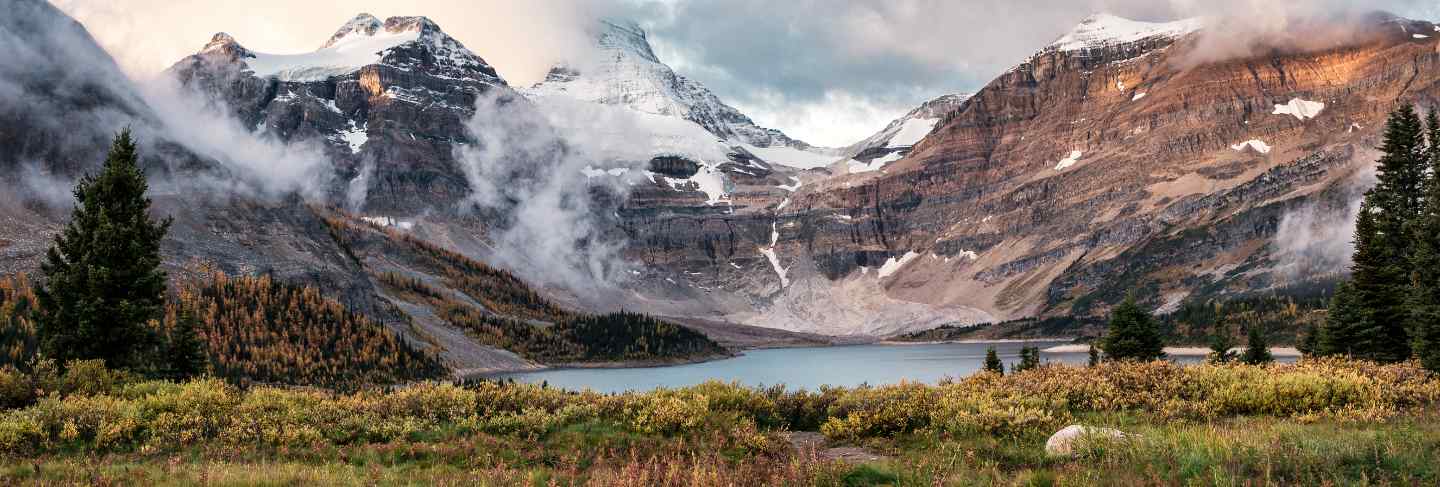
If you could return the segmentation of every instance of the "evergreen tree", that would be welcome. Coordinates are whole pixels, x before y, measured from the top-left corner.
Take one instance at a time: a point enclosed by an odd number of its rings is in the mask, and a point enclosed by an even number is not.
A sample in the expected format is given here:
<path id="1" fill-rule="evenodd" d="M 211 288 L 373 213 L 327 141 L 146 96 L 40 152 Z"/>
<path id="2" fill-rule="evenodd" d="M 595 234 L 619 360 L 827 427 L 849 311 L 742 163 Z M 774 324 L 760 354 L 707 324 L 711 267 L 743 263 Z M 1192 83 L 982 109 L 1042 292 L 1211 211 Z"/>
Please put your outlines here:
<path id="1" fill-rule="evenodd" d="M 1095 367 L 1099 365 L 1101 360 L 1099 353 L 1099 347 L 1093 343 L 1088 346 L 1088 360 L 1087 365 L 1090 367 Z"/>
<path id="2" fill-rule="evenodd" d="M 1336 314 L 1352 321 L 1339 324 L 1350 329 L 1338 336 L 1349 336 L 1348 343 L 1336 343 L 1347 350 L 1348 356 L 1381 362 L 1400 362 L 1410 357 L 1410 342 L 1407 331 L 1408 313 L 1405 306 L 1409 289 L 1406 269 L 1400 265 L 1393 247 L 1388 244 L 1379 228 L 1385 224 L 1380 221 L 1387 219 L 1368 200 L 1362 204 L 1357 222 L 1350 291 L 1355 309 Z"/>
<path id="3" fill-rule="evenodd" d="M 1163 343 L 1157 322 L 1135 302 L 1133 296 L 1129 296 L 1112 312 L 1107 335 L 1103 338 L 1102 347 L 1106 356 L 1113 360 L 1127 360 L 1150 361 L 1164 358 Z"/>
<path id="4" fill-rule="evenodd" d="M 161 358 L 164 362 L 167 375 L 174 379 L 185 379 L 201 375 L 207 372 L 208 362 L 203 346 L 196 332 L 196 317 L 187 309 L 180 312 L 166 340 L 164 354 Z"/>
<path id="5" fill-rule="evenodd" d="M 984 362 L 984 370 L 1003 375 L 1004 371 L 1003 364 L 1000 359 L 994 346 L 990 346 L 987 350 Z"/>
<path id="6" fill-rule="evenodd" d="M 1414 241 L 1424 222 L 1422 217 L 1427 200 L 1426 181 L 1434 150 L 1425 143 L 1425 130 L 1412 106 L 1404 104 L 1391 115 L 1387 123 L 1382 157 L 1378 161 L 1376 186 L 1366 193 L 1356 224 L 1351 283 L 1337 294 L 1320 341 L 1321 353 L 1340 354 L 1382 362 L 1400 362 L 1411 356 L 1413 342 L 1410 330 L 1419 316 L 1412 312 L 1415 296 L 1411 270 L 1417 258 L 1425 258 L 1423 247 Z"/>
<path id="7" fill-rule="evenodd" d="M 1252 365 L 1260 365 L 1273 362 L 1273 358 L 1269 350 L 1268 344 L 1259 326 L 1250 326 L 1247 335 L 1247 347 L 1245 352 L 1241 359 L 1244 363 Z"/>
<path id="8" fill-rule="evenodd" d="M 1328 356 L 1354 356 L 1354 347 L 1359 330 L 1365 326 L 1365 315 L 1358 302 L 1358 295 L 1351 282 L 1342 282 L 1331 300 L 1326 321 L 1320 331 L 1315 355 Z"/>
<path id="9" fill-rule="evenodd" d="M 1226 363 L 1236 359 L 1233 349 L 1235 345 L 1228 326 L 1222 322 L 1215 324 L 1215 330 L 1211 338 L 1210 347 L 1211 351 L 1208 358 L 1211 363 Z"/>
<path id="10" fill-rule="evenodd" d="M 1313 323 L 1305 325 L 1303 333 L 1298 340 L 1297 347 L 1298 351 L 1305 356 L 1317 355 L 1319 351 L 1319 343 L 1321 332 L 1320 328 Z"/>
<path id="11" fill-rule="evenodd" d="M 1440 372 L 1440 117 L 1432 110 L 1427 118 L 1429 147 L 1428 158 L 1429 169 L 1425 186 L 1424 210 L 1415 225 L 1413 253 L 1411 257 L 1411 291 L 1409 297 L 1409 329 L 1413 337 L 1414 352 L 1421 360 L 1423 366 L 1432 371 Z"/>
<path id="12" fill-rule="evenodd" d="M 1040 366 L 1040 356 L 1039 349 L 1035 347 L 1022 347 L 1020 354 L 1020 361 L 1012 367 L 1012 372 L 1018 372 L 1035 369 Z"/>
<path id="13" fill-rule="evenodd" d="M 166 275 L 161 269 L 160 245 L 171 221 L 151 222 L 148 212 L 151 201 L 144 196 L 149 184 L 140 168 L 135 144 L 127 128 L 116 136 L 99 176 L 85 175 L 73 190 L 76 202 L 69 224 L 56 238 L 41 266 L 46 282 L 36 291 L 39 303 L 38 332 L 43 352 L 61 364 L 73 359 L 101 359 L 114 368 L 144 366 L 144 351 L 152 349 L 154 334 L 150 322 L 160 320 L 165 297 Z"/>

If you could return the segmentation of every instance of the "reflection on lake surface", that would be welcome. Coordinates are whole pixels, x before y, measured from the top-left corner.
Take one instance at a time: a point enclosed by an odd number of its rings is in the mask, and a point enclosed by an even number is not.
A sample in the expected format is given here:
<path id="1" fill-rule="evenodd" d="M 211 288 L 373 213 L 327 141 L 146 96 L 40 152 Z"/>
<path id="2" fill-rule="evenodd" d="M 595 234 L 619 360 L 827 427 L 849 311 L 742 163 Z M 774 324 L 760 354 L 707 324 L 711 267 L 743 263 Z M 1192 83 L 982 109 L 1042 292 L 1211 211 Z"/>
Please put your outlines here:
<path id="1" fill-rule="evenodd" d="M 587 388 L 601 392 L 617 392 L 692 385 L 713 380 L 756 386 L 782 384 L 790 388 L 818 389 L 822 385 L 845 386 L 892 384 L 902 380 L 935 383 L 944 377 L 963 377 L 981 369 L 987 348 L 993 345 L 1007 366 L 1017 363 L 1020 349 L 1028 345 L 1043 349 L 1068 342 L 1054 341 L 1021 343 L 959 343 L 903 345 L 870 345 L 752 350 L 739 357 L 709 362 L 665 367 L 614 369 L 556 369 L 501 375 L 522 382 L 547 383 L 552 387 L 578 390 Z M 1042 353 L 1044 362 L 1083 365 L 1088 361 L 1087 353 Z M 1174 357 L 1175 362 L 1198 363 L 1203 357 Z"/>

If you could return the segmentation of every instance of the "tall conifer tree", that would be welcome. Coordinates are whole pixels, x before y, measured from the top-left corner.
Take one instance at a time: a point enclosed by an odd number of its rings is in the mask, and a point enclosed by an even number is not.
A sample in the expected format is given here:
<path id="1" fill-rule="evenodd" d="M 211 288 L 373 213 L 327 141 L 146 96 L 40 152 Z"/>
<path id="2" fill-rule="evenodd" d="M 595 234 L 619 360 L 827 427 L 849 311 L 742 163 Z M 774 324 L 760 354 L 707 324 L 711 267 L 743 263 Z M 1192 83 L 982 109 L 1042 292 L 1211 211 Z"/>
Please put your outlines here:
<path id="1" fill-rule="evenodd" d="M 1428 370 L 1440 372 L 1440 118 L 1433 109 L 1427 117 L 1428 161 L 1429 170 L 1426 178 L 1424 208 L 1414 227 L 1414 251 L 1412 255 L 1411 291 L 1409 296 L 1410 326 L 1415 354 L 1420 357 L 1422 363 Z"/>
<path id="2" fill-rule="evenodd" d="M 1351 282 L 1337 291 L 1320 343 L 1320 354 L 1337 354 L 1384 362 L 1398 362 L 1410 358 L 1413 344 L 1409 329 L 1414 321 L 1411 271 L 1418 248 L 1414 241 L 1426 201 L 1424 188 L 1432 152 L 1425 142 L 1425 129 L 1414 109 L 1406 103 L 1393 113 L 1387 123 L 1382 157 L 1378 161 L 1376 186 L 1366 193 L 1356 224 Z"/>
<path id="3" fill-rule="evenodd" d="M 1163 343 L 1156 321 L 1134 301 L 1133 297 L 1127 297 L 1112 313 L 1107 334 L 1102 340 L 1102 348 L 1107 357 L 1114 360 L 1127 360 L 1150 361 L 1164 358 Z"/>
<path id="4" fill-rule="evenodd" d="M 49 250 L 41 267 L 46 282 L 36 291 L 39 305 L 38 333 L 44 353 L 62 363 L 74 359 L 104 359 L 108 365 L 122 369 L 144 365 L 145 351 L 154 349 L 155 331 L 150 323 L 161 319 L 166 287 L 166 275 L 161 269 L 160 245 L 171 221 L 153 222 L 149 216 L 150 200 L 144 196 L 149 185 L 138 164 L 137 148 L 128 129 L 116 135 L 100 174 L 84 176 L 74 190 L 76 202 L 70 221 Z"/>

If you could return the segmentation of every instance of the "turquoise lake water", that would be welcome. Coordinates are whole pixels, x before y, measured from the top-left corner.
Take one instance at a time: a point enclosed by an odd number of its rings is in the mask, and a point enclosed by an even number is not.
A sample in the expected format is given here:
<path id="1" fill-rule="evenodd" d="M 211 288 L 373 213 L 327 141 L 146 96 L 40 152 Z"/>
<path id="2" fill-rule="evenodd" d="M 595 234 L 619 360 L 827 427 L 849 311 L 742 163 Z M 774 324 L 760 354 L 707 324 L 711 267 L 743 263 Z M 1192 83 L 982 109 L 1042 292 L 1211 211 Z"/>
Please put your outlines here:
<path id="1" fill-rule="evenodd" d="M 1017 362 L 1020 349 L 1025 346 L 1035 346 L 1042 349 L 1069 342 L 923 344 L 919 345 L 869 345 L 751 350 L 738 357 L 710 362 L 664 367 L 617 369 L 556 369 L 501 375 L 521 382 L 546 383 L 550 386 L 576 390 L 589 389 L 601 392 L 613 392 L 693 385 L 709 380 L 734 381 L 753 386 L 783 384 L 790 388 L 816 389 L 823 385 L 846 386 L 890 384 L 903 380 L 934 383 L 945 377 L 964 377 L 981 369 L 987 348 L 993 345 L 1007 366 Z M 1084 353 L 1044 353 L 1041 358 L 1047 362 L 1085 364 L 1088 358 Z"/>

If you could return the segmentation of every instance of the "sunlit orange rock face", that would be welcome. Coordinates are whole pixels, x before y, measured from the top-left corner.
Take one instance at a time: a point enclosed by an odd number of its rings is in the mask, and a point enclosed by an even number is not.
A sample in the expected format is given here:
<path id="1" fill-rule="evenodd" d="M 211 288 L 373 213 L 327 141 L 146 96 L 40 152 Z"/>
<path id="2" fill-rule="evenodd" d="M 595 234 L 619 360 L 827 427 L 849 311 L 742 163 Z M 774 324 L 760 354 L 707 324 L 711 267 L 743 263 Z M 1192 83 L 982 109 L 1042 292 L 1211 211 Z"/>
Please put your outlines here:
<path id="1" fill-rule="evenodd" d="M 1155 308 L 1172 308 L 1186 298 L 1269 289 L 1323 281 L 1345 268 L 1324 250 L 1344 238 L 1345 213 L 1365 186 L 1387 114 L 1403 102 L 1435 107 L 1440 90 L 1440 33 L 1433 24 L 1373 16 L 1354 21 L 1342 40 L 1259 44 L 1240 54 L 1215 53 L 1206 30 L 1181 36 L 1149 38 L 1079 50 L 1046 49 L 993 81 L 948 116 L 905 158 L 881 172 L 826 178 L 802 188 L 775 218 L 781 230 L 777 248 L 783 262 L 792 263 L 791 279 L 803 278 L 806 269 L 833 282 L 854 279 L 912 251 L 920 256 L 881 280 L 885 295 L 901 301 L 982 310 L 995 320 L 1042 314 L 1098 313 L 1133 289 Z M 765 246 L 770 227 L 762 211 L 741 211 L 727 220 L 749 230 L 745 247 Z M 1303 38 L 1306 32 L 1289 32 L 1290 39 Z"/>

